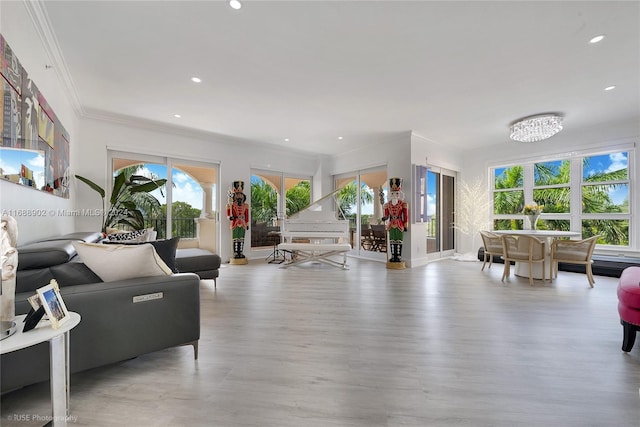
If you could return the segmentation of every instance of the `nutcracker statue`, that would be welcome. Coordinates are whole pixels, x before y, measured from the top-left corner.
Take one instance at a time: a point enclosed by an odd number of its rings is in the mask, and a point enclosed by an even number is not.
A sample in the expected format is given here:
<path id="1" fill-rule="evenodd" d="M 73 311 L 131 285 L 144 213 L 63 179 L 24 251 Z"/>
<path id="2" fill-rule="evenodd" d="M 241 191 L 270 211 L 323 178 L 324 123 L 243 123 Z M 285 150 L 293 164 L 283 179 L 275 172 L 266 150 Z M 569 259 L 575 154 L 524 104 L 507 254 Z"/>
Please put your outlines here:
<path id="1" fill-rule="evenodd" d="M 408 204 L 404 200 L 404 194 L 402 191 L 402 178 L 391 178 L 389 181 L 389 201 L 383 205 L 383 219 L 386 224 L 386 228 L 388 232 L 388 252 L 390 249 L 391 257 L 387 263 L 387 268 L 394 269 L 405 269 L 405 263 L 401 260 L 404 232 L 408 230 L 408 224 L 409 220 L 408 213 Z"/>
<path id="2" fill-rule="evenodd" d="M 226 208 L 226 214 L 230 221 L 230 227 L 232 235 L 233 251 L 234 254 L 230 261 L 231 264 L 247 264 L 248 262 L 246 258 L 243 254 L 245 232 L 249 227 L 250 217 L 249 206 L 246 202 L 246 196 L 243 192 L 244 188 L 244 181 L 234 181 L 232 188 L 229 192 L 229 199 Z"/>

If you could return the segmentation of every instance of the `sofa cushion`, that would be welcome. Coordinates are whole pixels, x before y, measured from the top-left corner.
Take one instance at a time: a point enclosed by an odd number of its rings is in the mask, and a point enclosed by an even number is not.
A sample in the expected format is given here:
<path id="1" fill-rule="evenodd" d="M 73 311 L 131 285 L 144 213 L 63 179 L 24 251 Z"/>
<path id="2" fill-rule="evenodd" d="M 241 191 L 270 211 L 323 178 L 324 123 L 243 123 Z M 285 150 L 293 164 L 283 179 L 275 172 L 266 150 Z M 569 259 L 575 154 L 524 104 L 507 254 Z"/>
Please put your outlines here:
<path id="1" fill-rule="evenodd" d="M 171 239 L 167 239 L 155 240 L 147 242 L 131 242 L 125 241 L 121 242 L 105 241 L 101 243 L 109 244 L 134 245 L 149 244 L 153 246 L 160 257 L 171 270 L 174 274 L 179 272 L 176 266 L 176 252 L 180 237 L 175 237 Z"/>
<path id="2" fill-rule="evenodd" d="M 185 248 L 176 250 L 176 266 L 180 272 L 193 272 L 197 273 L 201 271 L 217 270 L 220 266 L 221 260 L 220 256 L 204 249 L 198 248 Z"/>
<path id="3" fill-rule="evenodd" d="M 51 267 L 50 269 L 53 276 L 61 287 L 102 282 L 101 278 L 94 273 L 91 269 L 81 262 L 71 262 Z"/>
<path id="4" fill-rule="evenodd" d="M 40 268 L 44 268 L 65 263 L 72 259 L 76 255 L 76 251 L 73 246 L 71 240 L 57 240 L 49 241 L 37 242 L 18 247 L 18 270 L 24 270 Z"/>
<path id="5" fill-rule="evenodd" d="M 54 278 L 50 268 L 39 268 L 37 269 L 21 270 L 16 273 L 16 294 L 27 292 L 33 294 L 39 288 L 49 284 L 50 280 Z"/>
<path id="6" fill-rule="evenodd" d="M 172 271 L 159 256 L 152 245 L 108 245 L 91 243 L 75 242 L 73 244 L 83 262 L 97 275 L 104 281 L 108 282 L 132 278 L 171 275 Z"/>

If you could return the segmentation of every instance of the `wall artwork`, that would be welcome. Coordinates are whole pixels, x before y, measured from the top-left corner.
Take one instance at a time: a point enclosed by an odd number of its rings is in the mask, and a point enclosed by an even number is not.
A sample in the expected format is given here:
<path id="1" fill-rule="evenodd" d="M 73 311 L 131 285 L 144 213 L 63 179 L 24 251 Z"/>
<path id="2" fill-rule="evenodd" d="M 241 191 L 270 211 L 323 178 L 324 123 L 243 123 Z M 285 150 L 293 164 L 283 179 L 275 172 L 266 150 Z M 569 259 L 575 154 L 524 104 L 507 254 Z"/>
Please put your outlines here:
<path id="1" fill-rule="evenodd" d="M 70 137 L 44 96 L 31 79 L 2 34 L 0 34 L 0 130 L 2 134 L 2 143 L 0 147 L 0 178 L 21 185 L 69 199 L 69 145 Z"/>

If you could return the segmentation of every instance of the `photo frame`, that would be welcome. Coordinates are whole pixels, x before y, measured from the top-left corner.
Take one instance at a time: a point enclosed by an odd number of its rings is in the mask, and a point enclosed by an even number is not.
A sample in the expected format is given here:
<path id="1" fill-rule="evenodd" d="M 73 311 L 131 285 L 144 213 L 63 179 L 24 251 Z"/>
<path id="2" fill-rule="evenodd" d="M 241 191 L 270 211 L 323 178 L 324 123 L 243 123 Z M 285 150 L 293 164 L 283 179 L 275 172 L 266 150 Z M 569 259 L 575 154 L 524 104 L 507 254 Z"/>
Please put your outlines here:
<path id="1" fill-rule="evenodd" d="M 31 296 L 27 298 L 27 299 L 31 306 L 34 311 L 39 309 L 42 305 L 40 301 L 40 298 L 38 294 L 35 294 Z"/>
<path id="2" fill-rule="evenodd" d="M 55 280 L 51 280 L 49 284 L 36 290 L 42 305 L 54 329 L 58 329 L 61 325 L 69 319 L 69 313 L 65 305 L 59 290 L 59 286 Z"/>

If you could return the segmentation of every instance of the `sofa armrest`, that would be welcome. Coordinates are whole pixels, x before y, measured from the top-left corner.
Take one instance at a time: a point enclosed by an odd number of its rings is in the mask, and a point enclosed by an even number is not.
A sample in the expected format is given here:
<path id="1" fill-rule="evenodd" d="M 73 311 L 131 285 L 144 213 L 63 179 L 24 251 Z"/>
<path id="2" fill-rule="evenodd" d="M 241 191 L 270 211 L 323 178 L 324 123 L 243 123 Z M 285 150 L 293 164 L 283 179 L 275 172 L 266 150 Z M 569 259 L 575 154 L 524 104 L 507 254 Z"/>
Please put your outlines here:
<path id="1" fill-rule="evenodd" d="M 62 296 L 68 309 L 80 313 L 82 317 L 81 323 L 72 330 L 71 337 L 72 346 L 71 359 L 72 372 L 83 370 L 127 359 L 151 352 L 196 341 L 200 338 L 200 319 L 199 278 L 195 273 L 169 275 L 161 280 L 157 277 L 139 278 L 113 282 L 73 286 L 60 289 Z"/>
<path id="2" fill-rule="evenodd" d="M 60 291 L 68 310 L 78 312 L 82 318 L 80 324 L 71 331 L 70 360 L 72 373 L 125 360 L 166 348 L 196 342 L 200 336 L 200 278 L 192 272 L 161 277 L 148 277 L 64 287 Z M 48 346 L 39 345 L 2 356 L 2 388 L 3 392 L 11 389 L 49 379 Z M 24 314 L 30 309 L 27 299 L 32 293 L 16 294 L 16 314 Z M 143 296 L 142 301 L 134 303 L 134 297 Z"/>

